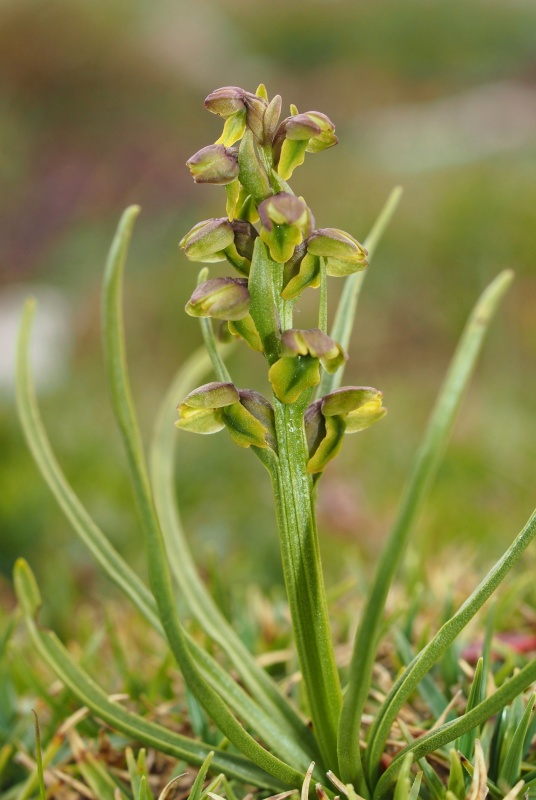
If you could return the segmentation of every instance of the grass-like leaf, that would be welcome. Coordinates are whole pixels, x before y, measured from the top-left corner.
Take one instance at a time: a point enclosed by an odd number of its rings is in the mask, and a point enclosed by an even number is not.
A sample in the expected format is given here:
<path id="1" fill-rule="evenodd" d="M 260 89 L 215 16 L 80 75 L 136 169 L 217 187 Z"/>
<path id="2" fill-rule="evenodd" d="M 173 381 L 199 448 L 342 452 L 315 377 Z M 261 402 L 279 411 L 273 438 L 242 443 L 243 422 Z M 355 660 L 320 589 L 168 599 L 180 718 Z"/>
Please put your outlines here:
<path id="1" fill-rule="evenodd" d="M 207 681 L 189 646 L 186 633 L 178 617 L 171 576 L 163 538 L 155 509 L 129 382 L 126 360 L 122 304 L 122 279 L 128 246 L 134 223 L 140 209 L 136 205 L 124 212 L 111 248 L 106 267 L 102 307 L 105 357 L 114 411 L 122 436 L 128 458 L 136 501 L 145 542 L 150 582 L 166 637 L 184 678 L 190 689 L 215 724 L 241 752 L 262 768 L 290 786 L 301 785 L 303 775 L 279 759 L 263 747 L 249 734 L 232 714 L 219 694 Z"/>
<path id="2" fill-rule="evenodd" d="M 369 737 L 369 756 L 370 776 L 373 781 L 377 772 L 375 768 L 379 761 L 393 721 L 405 702 L 447 647 L 454 640 L 496 589 L 507 574 L 520 558 L 526 548 L 536 535 L 536 511 L 516 539 L 480 584 L 455 614 L 444 625 L 395 683 L 383 704 L 372 726 Z M 470 713 L 482 707 L 483 703 L 479 703 Z"/>
<path id="3" fill-rule="evenodd" d="M 525 743 L 530 724 L 536 696 L 533 694 L 528 703 L 521 719 L 515 730 L 514 735 L 506 753 L 500 770 L 498 779 L 499 785 L 504 784 L 508 787 L 512 787 L 514 783 L 519 777 Z"/>
<path id="4" fill-rule="evenodd" d="M 40 729 L 38 717 L 34 710 L 35 734 L 36 755 L 37 775 L 37 779 L 39 790 L 41 800 L 46 800 L 46 788 L 44 780 L 44 773 Z"/>
<path id="5" fill-rule="evenodd" d="M 29 364 L 29 348 L 31 327 L 35 309 L 35 301 L 29 300 L 25 305 L 19 334 L 17 364 L 17 406 L 20 420 L 29 448 L 42 475 L 59 505 L 76 532 L 92 554 L 117 586 L 122 589 L 153 627 L 161 630 L 154 600 L 149 590 L 137 575 L 117 552 L 103 533 L 91 518 L 68 483 L 57 461 L 44 428 L 38 407 Z"/>
<path id="6" fill-rule="evenodd" d="M 484 659 L 480 657 L 476 667 L 467 702 L 466 712 L 470 711 L 477 705 L 485 699 L 486 683 L 487 675 L 484 669 Z M 477 733 L 475 728 L 462 736 L 457 744 L 457 750 L 468 759 L 473 759 L 474 746 Z"/>
<path id="7" fill-rule="evenodd" d="M 512 272 L 504 271 L 490 284 L 479 299 L 468 321 L 452 360 L 410 475 L 399 513 L 382 553 L 356 636 L 350 669 L 350 675 L 339 726 L 339 768 L 345 780 L 352 781 L 365 792 L 364 776 L 360 757 L 355 755 L 359 750 L 359 734 L 363 709 L 369 690 L 377 643 L 387 594 L 402 557 L 411 530 L 417 518 L 439 466 L 465 390 L 479 355 L 487 329 L 499 302 L 512 280 Z M 372 755 L 366 754 L 370 772 L 375 773 L 378 765 L 378 749 Z"/>
<path id="8" fill-rule="evenodd" d="M 73 659 L 56 635 L 37 626 L 35 616 L 40 605 L 40 599 L 33 575 L 26 562 L 21 559 L 16 563 L 14 577 L 17 596 L 31 640 L 37 651 L 74 695 L 100 719 L 132 739 L 174 757 L 199 766 L 214 749 L 214 766 L 228 775 L 246 783 L 279 791 L 283 784 L 242 756 L 219 750 L 176 733 L 127 710 L 117 703 L 110 700 L 105 693 Z"/>
<path id="9" fill-rule="evenodd" d="M 421 737 L 412 744 L 400 751 L 379 780 L 374 790 L 373 800 L 381 800 L 388 792 L 400 773 L 407 753 L 412 753 L 414 760 L 418 760 L 482 724 L 525 691 L 536 679 L 536 659 L 526 665 L 516 674 L 504 683 L 497 692 L 458 719 L 450 722 Z"/>

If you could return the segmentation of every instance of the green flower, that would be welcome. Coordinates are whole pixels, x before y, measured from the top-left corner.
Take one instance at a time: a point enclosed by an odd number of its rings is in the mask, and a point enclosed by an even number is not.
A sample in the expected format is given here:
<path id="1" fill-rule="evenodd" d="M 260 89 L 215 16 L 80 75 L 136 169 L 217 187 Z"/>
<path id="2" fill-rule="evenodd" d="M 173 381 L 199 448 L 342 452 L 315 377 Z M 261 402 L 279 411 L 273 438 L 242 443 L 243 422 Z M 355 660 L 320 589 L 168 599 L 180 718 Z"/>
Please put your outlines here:
<path id="1" fill-rule="evenodd" d="M 225 249 L 234 243 L 234 230 L 227 217 L 204 220 L 196 225 L 181 239 L 179 246 L 184 249 L 186 255 L 191 261 L 210 263 L 225 260 L 226 256 Z"/>
<path id="2" fill-rule="evenodd" d="M 281 192 L 273 196 L 269 197 L 259 204 L 258 211 L 262 226 L 260 236 L 269 248 L 272 259 L 280 263 L 284 263 L 292 257 L 296 246 L 302 242 L 304 235 L 311 223 L 310 213 L 306 204 L 302 199 L 286 192 Z"/>
<path id="3" fill-rule="evenodd" d="M 186 162 L 195 183 L 206 183 L 218 185 L 224 185 L 232 183 L 238 176 L 239 170 L 237 153 L 220 144 L 212 144 L 201 149 Z"/>
<path id="4" fill-rule="evenodd" d="M 306 470 L 313 474 L 322 472 L 326 466 L 337 454 L 341 446 L 344 433 L 354 433 L 364 430 L 385 416 L 387 410 L 382 405 L 382 392 L 370 387 L 344 387 L 330 393 L 309 406 L 304 415 L 304 422 L 310 458 Z"/>
<path id="5" fill-rule="evenodd" d="M 280 401 L 286 404 L 296 402 L 304 391 L 317 385 L 320 381 L 320 362 L 328 372 L 335 372 L 347 358 L 343 348 L 328 336 L 318 329 L 301 330 L 295 329 L 289 329 L 282 334 L 281 341 L 281 357 L 271 367 L 269 371 L 269 377 L 274 393 Z"/>
<path id="6" fill-rule="evenodd" d="M 191 316 L 198 317 L 209 317 L 222 320 L 241 320 L 249 314 L 250 296 L 247 286 L 247 279 L 223 277 L 206 281 L 197 286 L 185 308 L 186 312 Z"/>
<path id="7" fill-rule="evenodd" d="M 367 267 L 367 250 L 354 238 L 349 234 L 341 230 L 333 228 L 322 228 L 314 231 L 307 241 L 307 254 L 318 257 L 325 257 L 327 274 L 336 277 L 342 277 L 362 270 Z"/>
<path id="8" fill-rule="evenodd" d="M 326 115 L 320 112 L 311 111 L 301 114 L 296 114 L 284 120 L 279 127 L 274 139 L 274 161 L 277 166 L 278 173 L 284 180 L 288 180 L 292 175 L 294 169 L 303 163 L 306 152 L 317 153 L 338 143 L 334 125 Z"/>

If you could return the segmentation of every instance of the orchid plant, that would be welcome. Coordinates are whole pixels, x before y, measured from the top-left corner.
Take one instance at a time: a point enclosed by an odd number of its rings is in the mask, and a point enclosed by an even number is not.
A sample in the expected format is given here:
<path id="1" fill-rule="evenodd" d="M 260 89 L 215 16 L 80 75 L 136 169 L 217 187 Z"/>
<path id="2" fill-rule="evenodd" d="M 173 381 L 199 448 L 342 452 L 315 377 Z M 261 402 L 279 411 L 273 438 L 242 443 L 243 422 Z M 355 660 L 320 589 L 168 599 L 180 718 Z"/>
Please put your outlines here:
<path id="1" fill-rule="evenodd" d="M 41 599 L 27 562 L 18 561 L 15 578 L 21 609 L 34 644 L 64 683 L 100 719 L 138 741 L 199 765 L 212 758 L 211 767 L 254 787 L 281 792 L 302 787 L 305 798 L 314 779 L 320 799 L 333 792 L 322 787 L 326 773 L 337 790 L 351 798 L 418 797 L 423 772 L 425 784 L 434 785 L 425 756 L 456 741 L 468 763 L 481 757 L 475 732 L 536 680 L 536 662 L 529 663 L 488 696 L 481 666 L 464 714 L 433 728 L 385 762 L 386 744 L 400 710 L 514 565 L 536 533 L 536 514 L 475 590 L 398 677 L 369 724 L 365 747 L 363 720 L 369 696 L 387 596 L 417 518 L 438 467 L 491 318 L 513 276 L 501 272 L 479 299 L 460 340 L 405 490 L 400 511 L 380 558 L 357 631 L 349 668 L 343 671 L 335 660 L 315 517 L 315 494 L 325 468 L 339 451 L 346 433 L 359 433 L 385 417 L 381 390 L 367 386 L 341 386 L 356 307 L 365 272 L 401 195 L 399 188 L 393 192 L 364 243 L 338 228 L 318 227 L 306 200 L 294 194 L 288 182 L 307 156 L 336 145 L 335 126 L 325 114 L 315 111 L 300 113 L 294 105 L 281 122 L 281 97 L 269 98 L 262 84 L 254 94 L 234 86 L 218 89 L 204 100 L 207 109 L 225 120 L 221 137 L 188 159 L 194 181 L 225 186 L 226 215 L 197 223 L 179 242 L 189 260 L 202 263 L 227 262 L 235 271 L 234 276 L 211 277 L 204 266 L 185 312 L 200 319 L 206 350 L 195 353 L 181 368 L 163 402 L 157 423 L 148 467 L 140 437 L 127 372 L 122 315 L 122 273 L 138 207 L 125 211 L 107 262 L 103 298 L 104 347 L 114 409 L 128 456 L 147 557 L 150 587 L 146 586 L 114 549 L 70 487 L 56 459 L 40 418 L 27 359 L 33 302 L 27 304 L 19 344 L 18 391 L 20 418 L 33 455 L 62 509 L 102 567 L 168 643 L 188 688 L 230 746 L 215 748 L 166 729 L 113 701 L 72 658 L 54 633 L 38 628 L 35 619 Z M 256 661 L 222 613 L 199 577 L 181 526 L 174 493 L 174 451 L 187 446 L 186 433 L 212 434 L 225 429 L 238 446 L 249 449 L 267 469 L 273 488 L 284 577 L 303 689 L 300 708 Z M 272 395 L 268 399 L 253 388 L 237 388 L 225 361 L 237 340 L 264 359 Z M 225 664 L 191 637 L 176 608 L 178 590 L 193 616 L 225 656 Z M 309 289 L 319 289 L 317 327 L 295 328 L 294 309 Z M 328 282 L 333 277 L 344 281 L 333 326 L 328 325 Z M 463 800 L 466 787 L 454 760 L 451 796 Z M 215 380 L 196 387 L 211 369 Z M 509 781 L 519 777 L 509 761 Z M 422 770 L 410 780 L 414 762 Z"/>

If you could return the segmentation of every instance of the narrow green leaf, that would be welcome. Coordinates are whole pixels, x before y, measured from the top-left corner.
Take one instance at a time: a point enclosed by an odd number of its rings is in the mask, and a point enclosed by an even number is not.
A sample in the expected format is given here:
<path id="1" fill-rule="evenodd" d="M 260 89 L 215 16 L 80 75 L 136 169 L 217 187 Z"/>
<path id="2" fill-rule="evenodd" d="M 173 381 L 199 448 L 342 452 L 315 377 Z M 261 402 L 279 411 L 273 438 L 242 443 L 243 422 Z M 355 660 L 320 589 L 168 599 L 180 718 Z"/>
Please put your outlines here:
<path id="1" fill-rule="evenodd" d="M 185 680 L 192 692 L 218 728 L 242 753 L 275 777 L 292 786 L 302 783 L 302 774 L 270 753 L 253 738 L 234 717 L 220 695 L 207 681 L 191 650 L 185 630 L 179 620 L 165 545 L 155 509 L 128 377 L 123 322 L 122 299 L 122 279 L 127 249 L 138 207 L 131 207 L 124 212 L 109 254 L 105 274 L 102 309 L 105 358 L 111 391 L 113 408 L 121 432 L 129 463 L 135 496 L 144 537 L 150 582 L 166 637 Z"/>
<path id="2" fill-rule="evenodd" d="M 371 729 L 369 743 L 371 768 L 378 764 L 392 723 L 401 708 L 412 692 L 445 650 L 493 593 L 510 570 L 520 558 L 526 548 L 536 534 L 536 512 L 534 512 L 524 528 L 499 561 L 495 564 L 481 583 L 455 614 L 442 627 L 427 646 L 421 652 L 395 683 L 381 707 Z M 481 708 L 482 703 L 476 707 Z M 467 731 L 463 730 L 461 735 Z"/>
<path id="3" fill-rule="evenodd" d="M 201 800 L 201 796 L 204 782 L 214 755 L 214 751 L 211 751 L 207 756 L 200 768 L 191 789 L 188 800 Z"/>
<path id="4" fill-rule="evenodd" d="M 423 772 L 419 771 L 416 776 L 411 787 L 411 789 L 408 796 L 408 800 L 418 800 L 421 783 L 422 782 Z"/>
<path id="5" fill-rule="evenodd" d="M 455 748 L 450 750 L 450 769 L 448 781 L 448 790 L 460 800 L 465 800 L 466 791 L 465 788 L 465 780 L 460 758 Z"/>
<path id="6" fill-rule="evenodd" d="M 134 800 L 141 800 L 141 781 L 148 778 L 146 763 L 146 751 L 144 748 L 140 749 L 137 760 L 131 748 L 127 747 L 125 751 L 128 772 L 132 789 L 134 796 Z"/>
<path id="7" fill-rule="evenodd" d="M 43 758 L 42 757 L 41 740 L 38 716 L 34 710 L 35 730 L 36 761 L 37 767 L 37 776 L 40 796 L 41 800 L 46 800 L 46 788 L 44 780 Z"/>
<path id="8" fill-rule="evenodd" d="M 330 335 L 333 339 L 341 344 L 344 349 L 348 351 L 360 292 L 367 270 L 349 275 L 345 280 Z M 376 220 L 365 241 L 364 245 L 368 252 L 368 258 L 369 264 L 380 241 L 393 216 L 402 195 L 402 187 L 397 186 L 391 192 L 385 204 Z M 335 374 L 324 374 L 316 396 L 321 397 L 340 387 L 344 373 L 345 365 L 340 368 Z"/>
<path id="9" fill-rule="evenodd" d="M 427 674 L 419 684 L 418 691 L 431 712 L 434 718 L 438 719 L 443 713 L 448 704 L 448 702 L 438 686 L 431 676 Z M 401 630 L 395 630 L 394 634 L 396 647 L 403 662 L 406 666 L 412 662 L 414 658 L 414 653 L 410 644 L 404 635 Z"/>
<path id="10" fill-rule="evenodd" d="M 413 756 L 411 752 L 408 752 L 404 758 L 402 766 L 397 778 L 393 800 L 408 800 L 410 789 L 410 772 L 413 761 Z"/>
<path id="11" fill-rule="evenodd" d="M 153 597 L 148 589 L 112 546 L 106 537 L 93 521 L 69 485 L 57 461 L 44 428 L 39 411 L 29 365 L 29 348 L 31 328 L 35 310 L 35 302 L 30 300 L 25 304 L 19 335 L 17 359 L 17 406 L 20 420 L 29 448 L 42 475 L 63 512 L 85 545 L 117 586 L 122 589 L 135 605 L 157 630 L 161 629 Z M 28 597 L 34 605 L 35 600 L 30 593 Z"/>
<path id="12" fill-rule="evenodd" d="M 477 705 L 485 699 L 485 686 L 486 676 L 484 670 L 484 661 L 481 657 L 478 661 L 471 687 L 467 703 L 466 712 L 470 711 Z M 464 756 L 469 759 L 473 759 L 474 746 L 477 733 L 475 728 L 462 736 L 457 744 L 456 749 Z"/>
<path id="13" fill-rule="evenodd" d="M 110 700 L 104 691 L 98 687 L 85 671 L 75 664 L 67 650 L 54 634 L 37 627 L 31 615 L 25 613 L 25 623 L 32 642 L 37 651 L 74 695 L 100 719 L 132 739 L 179 759 L 185 760 L 189 763 L 201 765 L 210 751 L 214 749 L 214 764 L 216 768 L 237 779 L 261 787 L 281 790 L 282 784 L 242 756 L 215 749 L 169 730 L 140 716 L 128 711 L 118 704 Z M 24 607 L 25 582 L 16 580 L 15 584 L 19 603 Z"/>
<path id="14" fill-rule="evenodd" d="M 512 740 L 500 769 L 498 781 L 500 786 L 503 781 L 508 787 L 512 787 L 519 778 L 526 738 L 530 723 L 536 697 L 534 693 L 528 702 L 523 715 L 516 729 Z"/>
<path id="15" fill-rule="evenodd" d="M 343 705 L 339 729 L 339 768 L 346 779 L 360 786 L 363 782 L 361 759 L 354 758 L 358 748 L 360 720 L 369 690 L 377 643 L 386 599 L 393 579 L 401 560 L 411 530 L 416 520 L 436 474 L 458 411 L 465 390 L 482 346 L 486 330 L 502 296 L 511 282 L 512 272 L 504 271 L 492 282 L 480 297 L 469 319 L 450 365 L 420 448 L 417 454 L 404 495 L 399 513 L 380 558 L 356 636 L 350 670 L 350 678 Z M 369 776 L 376 774 L 380 757 L 387 734 L 384 726 L 377 747 L 366 754 Z M 372 744 L 380 723 L 377 719 L 369 736 Z"/>
<path id="16" fill-rule="evenodd" d="M 434 768 L 428 762 L 426 758 L 421 758 L 418 762 L 424 776 L 425 783 L 431 796 L 435 800 L 444 800 L 446 792 L 444 784 Z M 414 739 L 405 723 L 400 718 L 397 723 L 407 743 L 409 744 L 413 743 Z"/>
<path id="17" fill-rule="evenodd" d="M 418 760 L 453 741 L 458 737 L 462 736 L 465 732 L 482 724 L 527 689 L 530 684 L 536 680 L 536 660 L 527 664 L 515 675 L 504 683 L 499 690 L 466 714 L 462 715 L 459 719 L 449 722 L 421 737 L 412 744 L 400 751 L 379 780 L 374 790 L 373 800 L 380 800 L 385 797 L 396 780 L 402 768 L 405 756 L 409 752 L 413 754 L 414 760 Z"/>

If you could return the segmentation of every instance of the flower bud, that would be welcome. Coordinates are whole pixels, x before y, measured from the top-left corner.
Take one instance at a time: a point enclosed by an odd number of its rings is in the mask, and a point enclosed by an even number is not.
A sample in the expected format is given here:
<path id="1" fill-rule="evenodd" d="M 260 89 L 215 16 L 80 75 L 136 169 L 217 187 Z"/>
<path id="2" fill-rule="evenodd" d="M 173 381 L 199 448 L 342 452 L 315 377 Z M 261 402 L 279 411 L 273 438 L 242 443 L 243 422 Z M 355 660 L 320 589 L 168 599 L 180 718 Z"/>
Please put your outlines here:
<path id="1" fill-rule="evenodd" d="M 309 222 L 309 214 L 307 206 L 303 200 L 286 192 L 281 192 L 264 200 L 258 207 L 259 216 L 262 224 L 261 237 L 270 250 L 271 258 L 280 263 L 284 263 L 292 257 L 295 247 L 303 241 L 303 232 Z"/>
<path id="2" fill-rule="evenodd" d="M 385 416 L 387 409 L 382 406 L 383 395 L 380 391 L 370 387 L 342 387 L 325 396 L 322 401 L 322 412 L 325 417 L 341 416 L 346 420 L 346 433 L 354 433 L 365 429 Z"/>
<path id="3" fill-rule="evenodd" d="M 247 279 L 223 277 L 206 281 L 197 286 L 185 308 L 186 313 L 194 317 L 209 317 L 224 320 L 240 320 L 249 313 L 250 296 L 247 286 Z"/>
<path id="4" fill-rule="evenodd" d="M 179 410 L 185 407 L 194 409 L 205 408 L 216 409 L 239 401 L 239 392 L 232 383 L 224 382 L 210 382 L 194 390 L 187 395 L 179 406 Z"/>
<path id="5" fill-rule="evenodd" d="M 320 133 L 316 133 L 308 140 L 307 152 L 316 153 L 333 146 L 338 143 L 338 139 L 335 133 L 335 126 L 331 120 L 325 114 L 315 111 L 311 111 L 299 116 L 306 117 L 311 125 L 315 125 L 320 129 Z"/>
<path id="6" fill-rule="evenodd" d="M 239 172 L 239 178 L 240 182 L 245 189 L 253 198 L 257 204 L 261 202 L 272 193 L 272 189 L 265 166 L 260 155 L 257 142 L 252 132 L 249 130 L 245 132 L 241 142 L 238 154 Z"/>
<path id="7" fill-rule="evenodd" d="M 264 114 L 263 127 L 263 143 L 267 144 L 271 144 L 275 134 L 281 113 L 282 99 L 280 95 L 276 95 L 269 104 Z"/>
<path id="8" fill-rule="evenodd" d="M 343 433 L 354 433 L 365 429 L 386 415 L 386 409 L 382 407 L 382 393 L 370 387 L 343 387 L 312 403 L 306 410 L 304 416 L 304 424 L 310 458 L 306 469 L 310 474 L 321 473 L 329 461 L 336 456 L 341 446 Z"/>
<path id="9" fill-rule="evenodd" d="M 263 135 L 264 115 L 268 104 L 265 98 L 246 91 L 238 87 L 223 87 L 211 93 L 205 100 L 205 107 L 210 111 L 226 119 L 223 134 L 218 143 L 229 145 L 242 137 L 246 124 L 258 140 L 262 140 Z"/>
<path id="10" fill-rule="evenodd" d="M 276 133 L 274 147 L 274 156 L 278 173 L 285 181 L 290 178 L 295 168 L 303 163 L 306 152 L 319 152 L 336 144 L 338 140 L 334 132 L 335 127 L 329 118 L 321 112 L 311 111 L 301 114 L 296 114 L 283 121 Z"/>
<path id="11" fill-rule="evenodd" d="M 220 144 L 212 144 L 200 150 L 189 159 L 186 163 L 195 182 L 222 185 L 231 184 L 238 176 L 239 170 L 237 153 Z"/>
<path id="12" fill-rule="evenodd" d="M 245 91 L 239 87 L 227 86 L 218 89 L 209 94 L 204 101 L 205 108 L 212 113 L 219 115 L 225 119 L 237 112 L 245 109 Z"/>
<path id="13" fill-rule="evenodd" d="M 225 260 L 225 249 L 234 242 L 234 231 L 227 217 L 214 219 L 204 220 L 193 227 L 180 241 L 179 247 L 183 248 L 187 257 L 193 261 L 210 263 Z"/>
<path id="14" fill-rule="evenodd" d="M 327 275 L 339 277 L 348 275 L 366 268 L 367 264 L 367 250 L 355 239 L 349 234 L 341 230 L 332 228 L 325 228 L 314 231 L 307 241 L 307 252 L 314 255 L 323 257 L 327 259 Z"/>
<path id="15" fill-rule="evenodd" d="M 222 430 L 225 426 L 222 409 L 227 405 L 238 402 L 240 395 L 232 383 L 213 382 L 202 386 L 190 392 L 178 406 L 179 416 L 176 426 L 181 429 L 200 434 L 211 434 Z"/>

